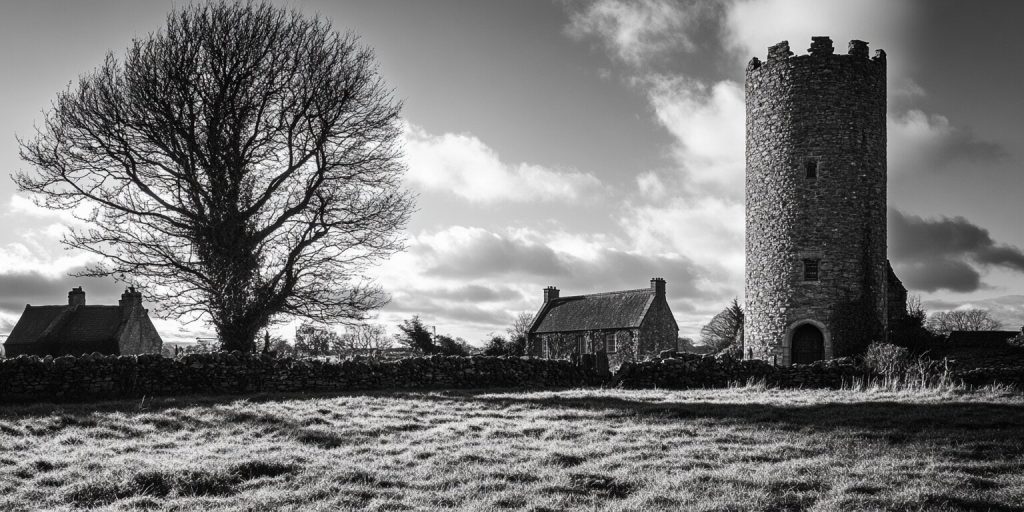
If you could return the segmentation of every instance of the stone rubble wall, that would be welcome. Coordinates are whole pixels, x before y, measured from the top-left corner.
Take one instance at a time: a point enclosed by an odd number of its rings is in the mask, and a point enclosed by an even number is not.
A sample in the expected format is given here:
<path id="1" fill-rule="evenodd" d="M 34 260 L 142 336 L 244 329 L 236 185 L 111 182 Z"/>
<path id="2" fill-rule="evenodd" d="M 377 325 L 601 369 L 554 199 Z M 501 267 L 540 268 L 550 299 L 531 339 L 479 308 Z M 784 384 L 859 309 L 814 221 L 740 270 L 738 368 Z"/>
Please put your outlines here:
<path id="1" fill-rule="evenodd" d="M 871 372 L 851 358 L 836 359 L 804 365 L 776 366 L 761 360 L 741 360 L 726 356 L 704 356 L 692 354 L 678 353 L 674 354 L 663 354 L 663 358 L 637 363 L 627 363 L 620 367 L 614 378 L 614 384 L 619 387 L 630 389 L 657 388 L 682 389 L 707 388 L 719 388 L 731 385 L 763 382 L 769 386 L 788 388 L 828 388 L 837 389 L 872 376 Z"/>
<path id="2" fill-rule="evenodd" d="M 345 391 L 516 388 L 526 389 L 607 386 L 631 389 L 658 388 L 674 389 L 719 388 L 751 382 L 785 388 L 840 388 L 875 376 L 852 358 L 835 359 L 806 365 L 778 366 L 759 360 L 740 360 L 725 356 L 698 355 L 665 351 L 657 359 L 636 363 L 625 363 L 614 373 L 596 371 L 566 360 L 474 356 L 470 357 L 441 356 L 419 357 L 386 362 L 351 361 L 331 362 L 232 353 L 192 354 L 176 360 L 158 355 L 120 356 L 95 355 L 50 357 L 23 356 L 0 360 L 0 403 L 17 402 L 97 400 L 200 394 L 244 394 L 264 392 L 341 392 Z M 1024 366 L 1013 368 L 965 368 L 954 371 L 953 379 L 976 387 L 999 382 L 1024 388 Z"/>
<path id="3" fill-rule="evenodd" d="M 411 358 L 387 362 L 350 361 L 330 362 L 222 352 L 210 354 L 191 354 L 177 360 L 157 355 L 119 356 L 95 355 L 50 357 L 23 356 L 11 359 L 0 359 L 0 402 L 52 400 L 109 399 L 162 395 L 213 394 L 420 389 L 515 388 L 574 387 L 600 384 L 604 379 L 566 360 L 550 360 L 476 356 L 470 357 L 438 356 Z"/>

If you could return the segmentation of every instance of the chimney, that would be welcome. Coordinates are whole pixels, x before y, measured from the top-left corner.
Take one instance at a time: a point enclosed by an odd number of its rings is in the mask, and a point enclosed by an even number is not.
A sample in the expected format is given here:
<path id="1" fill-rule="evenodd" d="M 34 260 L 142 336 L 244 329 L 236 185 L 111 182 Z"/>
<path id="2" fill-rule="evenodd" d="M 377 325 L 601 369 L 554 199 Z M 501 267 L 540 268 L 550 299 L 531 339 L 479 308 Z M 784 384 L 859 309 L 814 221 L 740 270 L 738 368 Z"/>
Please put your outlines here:
<path id="1" fill-rule="evenodd" d="M 559 298 L 559 290 L 553 286 L 549 286 L 544 289 L 544 303 L 547 303 L 551 301 Z"/>
<path id="2" fill-rule="evenodd" d="M 133 314 L 137 310 L 141 310 L 142 297 L 141 292 L 136 291 L 134 287 L 128 287 L 122 295 L 119 304 L 123 317 L 127 317 Z"/>
<path id="3" fill-rule="evenodd" d="M 665 280 L 659 277 L 651 278 L 651 289 L 655 291 L 656 297 L 665 297 Z"/>
<path id="4" fill-rule="evenodd" d="M 81 287 L 74 287 L 68 294 L 68 302 L 69 306 L 78 306 L 86 304 L 85 293 Z"/>

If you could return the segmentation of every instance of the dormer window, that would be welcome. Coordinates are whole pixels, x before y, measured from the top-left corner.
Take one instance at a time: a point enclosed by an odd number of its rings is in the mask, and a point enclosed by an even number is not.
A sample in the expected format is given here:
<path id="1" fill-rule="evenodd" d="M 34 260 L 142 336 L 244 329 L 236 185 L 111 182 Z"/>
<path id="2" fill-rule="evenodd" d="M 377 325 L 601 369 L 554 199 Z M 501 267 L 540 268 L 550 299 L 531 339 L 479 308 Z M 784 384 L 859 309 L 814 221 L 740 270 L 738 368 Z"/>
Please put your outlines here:
<path id="1" fill-rule="evenodd" d="M 803 259 L 803 275 L 804 281 L 819 281 L 819 266 L 820 260 L 816 259 Z"/>
<path id="2" fill-rule="evenodd" d="M 818 176 L 818 162 L 815 160 L 808 160 L 805 165 L 806 178 L 811 179 L 816 179 Z"/>

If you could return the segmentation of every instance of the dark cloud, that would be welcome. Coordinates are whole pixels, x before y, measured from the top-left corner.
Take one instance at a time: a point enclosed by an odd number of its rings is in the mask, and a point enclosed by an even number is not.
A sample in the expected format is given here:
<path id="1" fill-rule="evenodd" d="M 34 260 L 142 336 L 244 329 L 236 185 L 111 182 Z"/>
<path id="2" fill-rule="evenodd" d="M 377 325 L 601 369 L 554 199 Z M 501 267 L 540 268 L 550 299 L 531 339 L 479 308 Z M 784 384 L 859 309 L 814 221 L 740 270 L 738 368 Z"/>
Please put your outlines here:
<path id="1" fill-rule="evenodd" d="M 425 322 L 437 323 L 439 332 L 444 332 L 445 325 L 451 326 L 466 323 L 480 324 L 489 326 L 502 327 L 510 325 L 513 317 L 501 310 L 486 309 L 470 302 L 453 304 L 449 301 L 438 300 L 426 294 L 420 293 L 396 293 L 386 308 L 390 312 L 402 313 L 408 316 L 419 315 L 423 316 Z"/>
<path id="2" fill-rule="evenodd" d="M 963 261 L 940 257 L 927 259 L 910 263 L 900 262 L 894 262 L 894 270 L 908 289 L 932 292 L 943 289 L 959 292 L 969 292 L 977 290 L 982 286 L 979 272 Z"/>
<path id="3" fill-rule="evenodd" d="M 979 272 L 971 263 L 982 265 L 1003 267 L 1009 269 L 1024 272 L 1024 253 L 1018 248 L 995 242 L 987 230 L 976 225 L 962 217 L 928 219 L 890 208 L 888 214 L 889 255 L 900 277 L 909 288 L 931 292 L 941 289 L 963 292 L 973 291 L 983 287 Z"/>
<path id="4" fill-rule="evenodd" d="M 571 258 L 566 265 L 572 269 L 565 279 L 550 283 L 563 290 L 563 294 L 579 294 L 648 287 L 651 277 L 661 277 L 665 279 L 668 298 L 713 298 L 716 294 L 711 294 L 697 285 L 704 283 L 704 271 L 689 260 L 682 257 L 674 257 L 638 254 L 608 249 L 600 252 L 596 259 L 586 260 Z"/>
<path id="5" fill-rule="evenodd" d="M 124 287 L 108 279 L 65 277 L 51 278 L 37 272 L 0 274 L 0 311 L 20 315 L 26 304 L 37 305 L 54 305 L 66 303 L 68 290 L 80 285 L 86 293 L 87 303 L 96 304 L 116 304 Z M 71 273 L 82 269 L 71 269 Z"/>
<path id="6" fill-rule="evenodd" d="M 555 276 L 564 275 L 569 271 L 553 250 L 544 245 L 527 243 L 487 233 L 477 235 L 459 247 L 428 248 L 424 249 L 434 257 L 435 264 L 427 270 L 428 274 L 446 277 L 485 276 L 505 276 L 515 274 L 526 274 L 544 276 Z"/>
<path id="7" fill-rule="evenodd" d="M 432 292 L 431 296 L 438 299 L 461 301 L 486 302 L 497 302 L 521 299 L 522 297 L 521 293 L 517 290 L 509 287 L 501 286 L 486 286 L 474 284 L 448 289 L 442 289 Z"/>

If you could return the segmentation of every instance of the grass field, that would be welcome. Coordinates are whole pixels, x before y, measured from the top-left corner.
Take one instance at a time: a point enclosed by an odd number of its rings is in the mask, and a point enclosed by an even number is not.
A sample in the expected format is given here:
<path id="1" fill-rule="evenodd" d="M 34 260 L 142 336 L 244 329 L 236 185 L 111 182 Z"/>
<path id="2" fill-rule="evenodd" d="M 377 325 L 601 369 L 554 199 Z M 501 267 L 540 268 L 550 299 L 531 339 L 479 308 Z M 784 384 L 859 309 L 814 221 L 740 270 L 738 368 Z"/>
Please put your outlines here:
<path id="1" fill-rule="evenodd" d="M 1004 391 L 946 392 L 783 391 L 750 387 L 721 390 L 681 391 L 581 390 L 521 393 L 466 392 L 344 394 L 313 397 L 275 396 L 167 399 L 82 405 L 0 406 L 0 510 L 102 508 L 125 510 L 159 509 L 460 510 L 677 510 L 1024 510 L 1024 396 Z"/>

